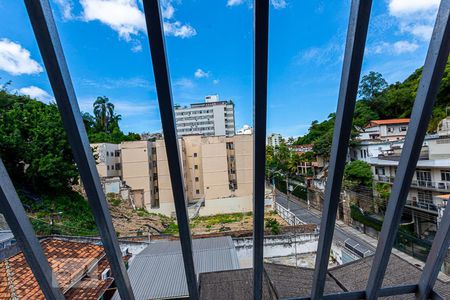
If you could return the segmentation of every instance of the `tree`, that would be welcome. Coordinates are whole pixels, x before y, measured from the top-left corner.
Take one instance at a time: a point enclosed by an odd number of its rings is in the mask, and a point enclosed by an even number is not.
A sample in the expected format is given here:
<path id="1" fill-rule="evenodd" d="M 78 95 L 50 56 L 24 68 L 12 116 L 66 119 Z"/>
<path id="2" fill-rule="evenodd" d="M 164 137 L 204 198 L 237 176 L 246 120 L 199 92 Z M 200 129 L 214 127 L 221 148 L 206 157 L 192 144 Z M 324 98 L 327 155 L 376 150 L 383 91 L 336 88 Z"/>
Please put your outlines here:
<path id="1" fill-rule="evenodd" d="M 384 89 L 386 89 L 388 85 L 386 81 L 379 72 L 370 71 L 369 74 L 363 76 L 361 81 L 360 84 L 358 94 L 364 99 L 369 100 L 380 94 Z"/>
<path id="2" fill-rule="evenodd" d="M 298 171 L 298 167 L 302 161 L 301 162 L 301 158 L 298 154 L 294 153 L 291 153 L 289 160 L 287 164 L 288 170 L 291 174 L 296 174 Z"/>
<path id="3" fill-rule="evenodd" d="M 115 105 L 106 97 L 97 97 L 93 104 L 93 108 L 94 116 L 85 111 L 83 114 L 83 119 L 89 139 L 90 143 L 101 143 L 105 142 L 112 143 L 120 143 L 124 141 L 131 141 L 140 140 L 140 135 L 131 132 L 126 135 L 120 130 L 119 122 L 121 121 L 121 115 L 114 113 Z"/>
<path id="4" fill-rule="evenodd" d="M 352 186 L 356 186 L 360 185 L 368 187 L 372 186 L 372 173 L 371 166 L 367 163 L 363 161 L 357 160 L 351 162 L 345 166 L 344 175 L 344 179 Z"/>
<path id="5" fill-rule="evenodd" d="M 46 104 L 28 97 L 15 95 L 4 89 L 0 91 L 0 140 L 0 154 L 11 177 L 17 188 L 24 188 L 39 193 L 50 193 L 54 194 L 67 191 L 71 185 L 78 182 L 78 174 L 66 134 L 64 130 L 58 109 L 55 104 Z"/>
<path id="6" fill-rule="evenodd" d="M 110 102 L 106 96 L 101 97 L 97 97 L 93 104 L 93 110 L 95 118 L 96 124 L 97 129 L 108 133 L 112 131 L 114 127 L 118 127 L 118 123 L 121 119 L 121 115 L 116 115 L 114 111 L 114 104 Z"/>

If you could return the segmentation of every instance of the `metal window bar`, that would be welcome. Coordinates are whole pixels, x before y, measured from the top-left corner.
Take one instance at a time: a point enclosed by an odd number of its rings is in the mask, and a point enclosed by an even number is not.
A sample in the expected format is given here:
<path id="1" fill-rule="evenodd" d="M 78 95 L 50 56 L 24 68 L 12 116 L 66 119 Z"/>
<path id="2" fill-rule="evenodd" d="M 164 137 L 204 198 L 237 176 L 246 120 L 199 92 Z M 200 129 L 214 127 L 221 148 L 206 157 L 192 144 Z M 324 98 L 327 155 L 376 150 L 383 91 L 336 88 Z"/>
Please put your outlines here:
<path id="1" fill-rule="evenodd" d="M 335 224 L 341 189 L 344 170 L 352 125 L 352 120 L 356 101 L 357 93 L 367 34 L 372 2 L 371 0 L 352 0 L 350 16 L 343 65 L 337 111 L 334 129 L 328 178 L 326 186 L 324 205 L 320 228 L 320 233 L 316 258 L 314 275 L 311 299 L 317 300 L 322 298 L 324 291 L 326 277 Z"/>
<path id="2" fill-rule="evenodd" d="M 354 109 L 372 1 L 353 0 L 351 9 L 331 157 L 330 179 L 327 185 L 324 214 L 322 220 L 318 252 L 311 296 L 296 299 L 365 299 L 415 293 L 418 299 L 444 299 L 439 294 L 432 290 L 445 252 L 449 244 L 450 218 L 450 208 L 446 208 L 441 226 L 433 244 L 432 251 L 428 258 L 419 284 L 390 287 L 381 287 L 389 256 L 392 246 L 393 240 L 423 140 L 449 51 L 450 31 L 448 22 L 450 10 L 450 0 L 442 0 L 419 87 L 407 136 L 392 194 L 368 285 L 366 290 L 323 295 L 327 265 L 333 232 L 340 189 L 351 127 L 351 121 Z M 84 127 L 48 0 L 24 0 L 65 127 L 104 245 L 122 299 L 134 299 L 115 234 Z M 190 297 L 198 300 L 198 290 L 192 254 L 192 245 L 187 215 L 181 166 L 175 127 L 170 84 L 164 42 L 159 0 L 144 0 L 144 7 L 159 103 L 178 221 L 180 226 L 180 237 Z M 254 1 L 254 27 L 255 32 L 254 51 L 254 119 L 255 123 L 254 166 L 254 299 L 262 299 L 264 185 L 265 143 L 267 100 L 268 23 L 269 11 L 269 1 Z M 51 271 L 3 165 L 0 160 L 0 207 L 12 229 L 47 299 L 61 299 L 61 292 L 52 281 Z"/>
<path id="3" fill-rule="evenodd" d="M 263 287 L 263 252 L 264 230 L 264 212 L 265 190 L 265 161 L 267 98 L 268 48 L 269 3 L 269 0 L 254 0 L 254 89 L 253 93 L 254 129 L 254 137 L 253 152 L 254 156 L 253 165 L 254 178 L 253 189 L 253 209 L 254 213 L 253 228 L 253 299 L 262 299 Z"/>
<path id="4" fill-rule="evenodd" d="M 165 47 L 163 24 L 161 14 L 159 0 L 144 0 L 143 3 L 153 66 L 153 70 L 157 92 L 167 156 L 173 196 L 175 204 L 177 220 L 185 270 L 190 299 L 194 300 L 199 299 L 198 287 L 194 263 L 192 247 L 192 243 L 186 204 L 186 197 L 184 187 L 175 121 L 174 114 L 173 103 L 167 59 Z"/>
<path id="5" fill-rule="evenodd" d="M 440 6 L 429 47 L 411 116 L 411 119 L 403 147 L 399 164 L 389 200 L 387 209 L 366 289 L 366 297 L 370 300 L 374 300 L 378 298 L 379 290 L 381 288 L 384 276 L 400 222 L 402 213 L 419 157 L 438 90 L 448 58 L 450 46 L 450 26 L 449 22 L 450 4 L 450 0 L 442 0 Z M 427 266 L 427 271 L 437 267 L 436 265 L 432 267 Z M 424 298 L 429 295 L 423 295 Z"/>
<path id="6" fill-rule="evenodd" d="M 435 237 L 420 279 L 419 282 L 417 294 L 417 299 L 425 300 L 432 290 L 435 283 L 444 259 L 450 245 L 450 204 L 448 204 L 445 210 L 438 230 Z"/>
<path id="7" fill-rule="evenodd" d="M 24 0 L 25 4 L 44 63 L 61 116 L 62 122 L 68 137 L 77 166 L 99 231 L 101 236 L 104 248 L 122 300 L 133 300 L 134 297 L 127 272 L 123 261 L 121 251 L 113 225 L 92 152 L 79 108 L 69 72 L 50 5 L 48 0 Z"/>
<path id="8" fill-rule="evenodd" d="M 22 251 L 26 260 L 46 298 L 50 300 L 65 299 L 61 291 L 38 240 L 21 202 L 18 196 L 5 167 L 0 158 L 0 212 L 2 212 Z"/>

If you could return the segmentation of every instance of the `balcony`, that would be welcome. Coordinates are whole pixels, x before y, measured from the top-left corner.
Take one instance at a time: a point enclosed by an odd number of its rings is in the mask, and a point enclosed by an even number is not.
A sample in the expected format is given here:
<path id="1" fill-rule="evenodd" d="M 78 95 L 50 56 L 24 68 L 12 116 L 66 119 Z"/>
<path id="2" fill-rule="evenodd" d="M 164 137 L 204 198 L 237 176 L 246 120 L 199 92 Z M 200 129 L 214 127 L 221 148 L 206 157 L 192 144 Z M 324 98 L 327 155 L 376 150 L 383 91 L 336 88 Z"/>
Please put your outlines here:
<path id="1" fill-rule="evenodd" d="M 406 201 L 406 206 L 417 210 L 423 211 L 437 215 L 438 213 L 438 205 L 431 203 L 420 201 L 418 201 L 409 199 L 407 200 Z"/>
<path id="2" fill-rule="evenodd" d="M 411 185 L 411 187 L 423 189 L 428 190 L 444 192 L 450 192 L 450 182 L 444 181 L 432 181 L 416 180 L 412 180 Z M 380 175 L 375 175 L 373 178 L 374 181 L 385 183 L 393 184 L 394 182 L 394 177 L 390 176 Z"/>

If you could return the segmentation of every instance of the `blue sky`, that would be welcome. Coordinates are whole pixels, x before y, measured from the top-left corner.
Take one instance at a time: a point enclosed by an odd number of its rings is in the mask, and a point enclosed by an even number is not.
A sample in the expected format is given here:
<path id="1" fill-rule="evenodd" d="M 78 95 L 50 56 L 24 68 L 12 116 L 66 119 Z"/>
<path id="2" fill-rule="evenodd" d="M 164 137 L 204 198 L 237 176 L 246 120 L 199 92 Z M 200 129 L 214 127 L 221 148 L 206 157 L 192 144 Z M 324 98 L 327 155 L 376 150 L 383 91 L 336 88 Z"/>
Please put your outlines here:
<path id="1" fill-rule="evenodd" d="M 79 102 L 82 111 L 92 111 L 92 103 L 97 96 L 107 96 L 116 106 L 116 110 L 122 117 L 121 127 L 124 131 L 153 132 L 161 130 L 141 0 L 50 0 Z M 318 0 L 271 0 L 269 50 L 268 133 L 278 132 L 286 136 L 298 136 L 304 134 L 313 120 L 323 120 L 336 108 L 343 53 L 351 0 L 334 1 Z M 218 93 L 222 99 L 232 99 L 236 105 L 236 125 L 252 124 L 252 66 L 253 14 L 250 0 L 163 0 L 164 23 L 174 102 L 181 105 L 203 101 L 204 95 Z M 378 71 L 391 83 L 404 80 L 409 74 L 423 64 L 439 0 L 375 0 L 369 30 L 363 73 Z M 12 81 L 11 90 L 35 97 L 45 102 L 52 101 L 53 96 L 37 45 L 22 1 L 0 0 L 0 82 Z"/>

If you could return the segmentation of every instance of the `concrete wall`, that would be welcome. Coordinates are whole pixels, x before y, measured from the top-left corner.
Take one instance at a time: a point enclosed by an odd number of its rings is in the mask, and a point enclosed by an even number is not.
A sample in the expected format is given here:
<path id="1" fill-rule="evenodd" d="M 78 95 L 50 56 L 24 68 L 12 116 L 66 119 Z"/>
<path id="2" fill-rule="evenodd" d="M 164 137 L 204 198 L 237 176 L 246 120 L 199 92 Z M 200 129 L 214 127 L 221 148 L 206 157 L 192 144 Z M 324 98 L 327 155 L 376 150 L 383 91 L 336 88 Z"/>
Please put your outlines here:
<path id="1" fill-rule="evenodd" d="M 136 141 L 132 142 L 124 142 L 121 144 L 122 156 L 122 178 L 126 185 L 130 186 L 133 194 L 140 198 L 138 190 L 143 192 L 143 207 L 151 207 L 151 200 L 153 192 L 151 186 L 151 178 L 152 172 L 150 165 L 151 160 L 149 154 L 151 150 L 150 147 L 150 142 L 146 141 Z M 136 205 L 138 207 L 142 207 L 140 199 Z"/>
<path id="2" fill-rule="evenodd" d="M 97 157 L 96 161 L 97 165 L 97 169 L 100 177 L 114 177 L 121 176 L 121 166 L 120 149 L 120 145 L 116 144 L 106 143 L 95 143 L 90 145 L 93 150 L 94 155 Z"/>

